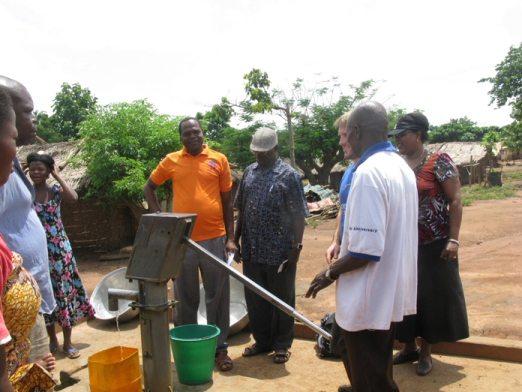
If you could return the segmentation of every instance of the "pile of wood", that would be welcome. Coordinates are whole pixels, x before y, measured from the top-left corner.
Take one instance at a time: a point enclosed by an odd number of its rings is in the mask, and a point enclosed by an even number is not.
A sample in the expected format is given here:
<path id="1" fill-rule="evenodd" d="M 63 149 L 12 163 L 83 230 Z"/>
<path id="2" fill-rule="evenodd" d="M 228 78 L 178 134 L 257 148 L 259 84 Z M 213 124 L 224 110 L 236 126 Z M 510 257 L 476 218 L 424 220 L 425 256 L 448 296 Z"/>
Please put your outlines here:
<path id="1" fill-rule="evenodd" d="M 307 219 L 307 222 L 310 222 L 319 220 L 336 219 L 340 209 L 340 204 L 338 199 L 331 203 L 320 208 L 316 209 L 310 209 L 311 217 Z"/>

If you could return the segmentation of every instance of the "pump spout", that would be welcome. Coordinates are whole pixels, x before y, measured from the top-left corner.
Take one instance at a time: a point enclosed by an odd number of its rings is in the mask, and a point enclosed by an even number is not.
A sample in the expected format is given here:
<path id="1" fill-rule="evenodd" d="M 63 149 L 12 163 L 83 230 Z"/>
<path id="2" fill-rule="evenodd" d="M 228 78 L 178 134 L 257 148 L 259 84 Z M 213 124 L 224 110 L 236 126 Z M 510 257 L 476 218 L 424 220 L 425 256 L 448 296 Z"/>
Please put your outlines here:
<path id="1" fill-rule="evenodd" d="M 110 311 L 118 311 L 119 308 L 118 303 L 118 299 L 124 300 L 137 301 L 139 296 L 138 291 L 112 288 L 108 288 L 108 305 Z"/>

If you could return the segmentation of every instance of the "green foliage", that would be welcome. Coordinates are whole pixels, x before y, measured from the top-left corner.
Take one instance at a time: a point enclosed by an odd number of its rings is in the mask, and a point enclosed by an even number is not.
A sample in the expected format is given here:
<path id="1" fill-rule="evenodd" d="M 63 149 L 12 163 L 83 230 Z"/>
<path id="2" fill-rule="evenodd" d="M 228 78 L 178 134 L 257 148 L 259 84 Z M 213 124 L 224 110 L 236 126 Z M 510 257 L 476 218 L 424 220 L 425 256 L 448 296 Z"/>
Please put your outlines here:
<path id="1" fill-rule="evenodd" d="M 511 151 L 518 152 L 522 149 L 522 122 L 516 121 L 511 124 L 504 126 L 501 131 L 501 136 L 503 143 L 503 145 L 510 149 Z"/>
<path id="2" fill-rule="evenodd" d="M 462 118 L 456 119 L 451 119 L 449 123 L 444 124 L 437 126 L 430 126 L 429 133 L 429 143 L 452 142 L 459 142 L 482 141 L 485 135 L 489 132 L 498 133 L 501 128 L 492 126 L 486 127 L 478 127 L 475 122 L 466 117 Z"/>
<path id="3" fill-rule="evenodd" d="M 53 143 L 62 141 L 61 135 L 58 133 L 57 129 L 53 123 L 50 116 L 44 111 L 35 111 L 34 114 L 36 118 L 37 124 L 37 133 L 38 137 L 42 139 L 48 143 Z"/>
<path id="4" fill-rule="evenodd" d="M 288 137 L 288 122 L 291 122 L 294 135 L 296 163 L 303 171 L 312 184 L 327 184 L 330 172 L 334 165 L 344 159 L 338 136 L 337 129 L 332 125 L 337 118 L 364 100 L 371 99 L 377 90 L 374 86 L 375 82 L 371 80 L 365 81 L 358 85 L 349 85 L 349 95 L 342 92 L 338 78 L 335 77 L 316 84 L 311 87 L 302 79 L 298 79 L 294 82 L 289 90 L 270 88 L 271 84 L 267 73 L 254 68 L 250 73 L 244 75 L 247 98 L 239 104 L 242 112 L 241 119 L 245 121 L 252 121 L 257 113 L 267 113 L 276 111 L 285 120 L 286 130 L 279 133 L 279 154 L 285 158 L 289 152 Z M 312 174 L 315 168 L 317 175 Z"/>
<path id="5" fill-rule="evenodd" d="M 212 106 L 212 109 L 204 114 L 198 112 L 196 116 L 200 122 L 205 132 L 205 138 L 211 141 L 215 141 L 221 143 L 223 142 L 225 135 L 225 129 L 229 127 L 229 123 L 235 112 L 231 104 L 226 97 L 222 97 L 221 104 Z"/>
<path id="6" fill-rule="evenodd" d="M 93 96 L 88 88 L 83 88 L 78 84 L 69 85 L 68 83 L 63 83 L 61 87 L 61 91 L 57 93 L 53 102 L 53 108 L 54 112 L 51 118 L 52 123 L 60 135 L 61 140 L 68 140 L 76 138 L 79 129 L 79 125 L 89 114 L 94 112 L 96 107 L 97 98 Z"/>
<path id="7" fill-rule="evenodd" d="M 505 127 L 502 131 L 502 137 L 504 144 L 513 151 L 519 151 L 522 147 L 522 42 L 517 47 L 511 46 L 507 55 L 502 62 L 495 66 L 496 76 L 480 79 L 478 83 L 489 82 L 493 84 L 492 88 L 488 93 L 491 97 L 490 105 L 495 102 L 498 108 L 507 104 L 512 107 L 511 117 L 514 119 L 513 123 Z"/>
<path id="8" fill-rule="evenodd" d="M 390 131 L 394 129 L 399 118 L 403 116 L 408 113 L 410 113 L 404 108 L 399 108 L 396 106 L 392 107 L 387 110 L 388 116 L 388 128 Z"/>
<path id="9" fill-rule="evenodd" d="M 313 228 L 316 229 L 319 225 L 319 221 L 314 219 L 310 219 L 305 222 Z"/>
<path id="10" fill-rule="evenodd" d="M 251 164 L 255 162 L 255 157 L 250 150 L 250 144 L 252 140 L 252 137 L 258 127 L 262 126 L 262 123 L 257 122 L 248 127 L 241 129 L 237 129 L 230 127 L 224 128 L 224 140 L 219 149 L 222 153 L 226 155 L 229 162 L 235 164 L 242 170 L 243 170 Z"/>
<path id="11" fill-rule="evenodd" d="M 496 143 L 500 142 L 500 134 L 501 133 L 490 130 L 485 135 L 483 139 L 481 144 L 487 148 L 488 153 L 491 153 Z"/>
<path id="12" fill-rule="evenodd" d="M 508 104 L 513 106 L 516 102 L 520 102 L 522 98 L 522 43 L 520 43 L 518 47 L 511 46 L 507 55 L 502 62 L 496 65 L 495 69 L 497 73 L 495 77 L 484 78 L 478 81 L 479 83 L 488 82 L 492 83 L 493 87 L 488 93 L 491 97 L 491 103 L 496 102 L 497 107 L 501 107 Z"/>
<path id="13" fill-rule="evenodd" d="M 243 109 L 247 114 L 258 113 L 263 113 L 272 111 L 274 109 L 278 109 L 282 108 L 275 104 L 274 104 L 272 96 L 268 89 L 269 89 L 271 83 L 267 73 L 254 68 L 249 73 L 244 75 L 243 79 L 245 79 L 245 91 L 251 102 L 245 101 L 242 102 Z"/>
<path id="14" fill-rule="evenodd" d="M 178 125 L 182 118 L 175 118 L 157 113 L 153 105 L 145 100 L 139 100 L 131 103 L 118 103 L 100 107 L 95 113 L 91 113 L 80 125 L 79 137 L 83 139 L 80 143 L 81 150 L 78 159 L 87 165 L 88 173 L 91 177 L 91 182 L 87 196 L 95 195 L 101 199 L 102 203 L 109 203 L 115 201 L 122 201 L 138 203 L 144 199 L 143 187 L 150 173 L 167 154 L 182 148 L 178 131 Z M 170 196 L 171 189 L 166 184 L 158 189 L 158 199 L 163 200 Z"/>

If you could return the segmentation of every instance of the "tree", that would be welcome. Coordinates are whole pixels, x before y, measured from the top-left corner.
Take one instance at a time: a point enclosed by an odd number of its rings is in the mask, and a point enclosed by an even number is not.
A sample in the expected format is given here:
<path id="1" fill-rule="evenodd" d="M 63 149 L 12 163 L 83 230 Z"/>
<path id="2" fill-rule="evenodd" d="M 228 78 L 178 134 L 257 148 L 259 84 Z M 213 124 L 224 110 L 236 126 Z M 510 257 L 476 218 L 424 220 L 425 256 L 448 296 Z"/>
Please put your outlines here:
<path id="1" fill-rule="evenodd" d="M 214 105 L 211 110 L 203 114 L 199 112 L 197 113 L 196 117 L 200 122 L 205 132 L 205 138 L 214 142 L 222 143 L 225 136 L 225 129 L 230 127 L 229 123 L 235 112 L 231 104 L 226 97 L 222 97 L 221 104 Z"/>
<path id="2" fill-rule="evenodd" d="M 286 130 L 279 133 L 280 147 L 279 152 L 283 156 L 285 151 L 292 158 L 292 141 L 295 136 L 295 162 L 305 173 L 311 184 L 327 184 L 330 172 L 334 165 L 345 158 L 339 143 L 337 131 L 333 125 L 334 121 L 345 112 L 356 106 L 359 102 L 372 98 L 377 89 L 373 87 L 375 82 L 371 80 L 364 81 L 359 86 L 349 85 L 350 94 L 346 95 L 341 90 L 338 78 L 332 78 L 310 87 L 301 79 L 297 79 L 292 85 L 288 91 L 276 88 L 270 88 L 271 83 L 267 74 L 257 69 L 253 69 L 250 73 L 244 75 L 247 98 L 238 104 L 241 110 L 241 119 L 245 121 L 252 121 L 257 113 L 277 112 L 285 121 Z M 314 169 L 318 174 L 313 174 Z"/>
<path id="3" fill-rule="evenodd" d="M 53 143 L 58 142 L 62 140 L 61 136 L 58 132 L 57 128 L 54 125 L 52 121 L 50 116 L 44 111 L 35 111 L 34 114 L 36 118 L 37 124 L 37 136 L 44 141 L 48 143 Z"/>
<path id="4" fill-rule="evenodd" d="M 488 82 L 492 83 L 493 87 L 488 93 L 491 97 L 490 105 L 495 102 L 497 107 L 508 105 L 512 107 L 511 118 L 515 121 L 502 129 L 502 138 L 505 145 L 514 151 L 519 151 L 522 147 L 522 42 L 517 47 L 511 46 L 507 55 L 501 63 L 497 64 L 495 68 L 496 76 L 481 79 L 478 83 Z"/>
<path id="5" fill-rule="evenodd" d="M 403 116 L 408 113 L 407 109 L 403 108 L 400 108 L 396 106 L 392 106 L 394 107 L 388 109 L 387 111 L 388 117 L 388 128 L 390 131 L 394 129 L 399 118 Z M 419 110 L 413 110 L 416 111 L 421 111 Z"/>
<path id="6" fill-rule="evenodd" d="M 288 145 L 290 161 L 292 166 L 296 167 L 293 126 L 291 121 L 292 115 L 292 102 L 285 97 L 283 91 L 275 89 L 271 94 L 268 89 L 271 83 L 267 73 L 254 68 L 249 74 L 244 75 L 243 79 L 247 81 L 245 84 L 245 89 L 248 99 L 242 102 L 242 108 L 246 118 L 255 113 L 260 113 L 271 112 L 275 110 L 280 112 L 286 120 L 288 133 Z M 310 104 L 307 101 L 306 105 Z"/>
<path id="7" fill-rule="evenodd" d="M 250 150 L 250 144 L 252 140 L 252 137 L 256 130 L 264 124 L 257 122 L 248 127 L 241 129 L 237 129 L 230 127 L 226 127 L 224 133 L 224 140 L 219 149 L 222 153 L 226 155 L 229 162 L 236 165 L 243 170 L 251 164 L 255 162 L 255 157 Z"/>
<path id="8" fill-rule="evenodd" d="M 490 131 L 488 132 L 487 132 L 482 141 L 481 144 L 486 148 L 488 160 L 491 167 L 493 167 L 493 148 L 494 150 L 496 144 L 500 141 L 500 132 Z"/>
<path id="9" fill-rule="evenodd" d="M 141 204 L 144 198 L 143 187 L 150 173 L 167 154 L 182 148 L 178 130 L 178 126 L 182 117 L 173 118 L 169 116 L 159 114 L 152 104 L 143 99 L 129 103 L 118 103 L 100 107 L 95 113 L 91 113 L 80 125 L 79 137 L 82 138 L 80 145 L 81 151 L 77 158 L 87 166 L 87 171 L 91 178 L 87 197 L 94 196 L 103 204 L 108 204 L 112 202 L 124 202 L 136 213 L 142 213 L 146 210 Z M 159 200 L 168 199 L 171 195 L 171 189 L 165 184 L 157 190 Z"/>
<path id="10" fill-rule="evenodd" d="M 61 91 L 57 93 L 53 102 L 53 109 L 54 113 L 51 117 L 52 124 L 56 127 L 58 132 L 61 136 L 61 140 L 66 140 L 75 139 L 79 130 L 78 126 L 89 114 L 95 111 L 97 98 L 93 96 L 88 88 L 83 88 L 78 84 L 69 85 L 68 83 L 63 83 L 61 87 Z"/>
<path id="11" fill-rule="evenodd" d="M 430 143 L 454 142 L 482 141 L 485 135 L 489 132 L 499 132 L 500 128 L 495 126 L 483 127 L 478 127 L 475 122 L 466 117 L 462 118 L 456 119 L 450 119 L 450 122 L 437 126 L 430 126 L 429 133 L 429 139 Z"/>

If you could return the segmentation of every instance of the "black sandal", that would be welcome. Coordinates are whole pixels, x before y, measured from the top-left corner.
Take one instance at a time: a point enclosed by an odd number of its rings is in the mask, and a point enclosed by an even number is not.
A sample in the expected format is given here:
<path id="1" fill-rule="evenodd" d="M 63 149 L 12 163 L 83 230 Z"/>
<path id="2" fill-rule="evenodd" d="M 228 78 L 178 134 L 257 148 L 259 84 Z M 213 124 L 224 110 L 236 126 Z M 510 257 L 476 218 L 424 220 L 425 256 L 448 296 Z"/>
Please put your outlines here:
<path id="1" fill-rule="evenodd" d="M 286 363 L 289 359 L 291 355 L 291 352 L 286 349 L 279 349 L 281 350 L 276 350 L 273 360 L 274 363 L 281 364 Z"/>
<path id="2" fill-rule="evenodd" d="M 248 357 L 255 356 L 259 354 L 264 353 L 271 351 L 270 349 L 262 348 L 257 345 L 257 343 L 254 343 L 254 344 L 250 346 L 245 348 L 244 352 L 242 354 L 243 357 Z"/>

